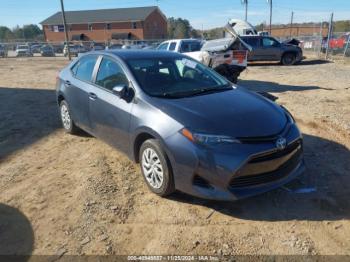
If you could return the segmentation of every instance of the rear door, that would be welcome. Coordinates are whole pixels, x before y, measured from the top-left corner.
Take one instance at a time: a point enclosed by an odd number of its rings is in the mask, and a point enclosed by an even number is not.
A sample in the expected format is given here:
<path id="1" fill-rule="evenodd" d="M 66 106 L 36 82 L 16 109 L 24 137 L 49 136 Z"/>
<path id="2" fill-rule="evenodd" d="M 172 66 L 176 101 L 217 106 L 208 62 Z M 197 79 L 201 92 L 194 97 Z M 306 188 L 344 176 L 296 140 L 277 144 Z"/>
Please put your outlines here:
<path id="1" fill-rule="evenodd" d="M 125 152 L 128 152 L 129 148 L 129 134 L 130 114 L 133 103 L 129 101 L 129 102 L 119 97 L 112 92 L 113 88 L 119 85 L 129 86 L 129 80 L 122 65 L 115 58 L 108 56 L 101 56 L 98 70 L 95 79 L 94 86 L 90 93 L 89 101 L 90 117 L 92 133 L 103 140 L 112 145 Z"/>
<path id="2" fill-rule="evenodd" d="M 89 122 L 89 93 L 91 89 L 92 85 L 93 74 L 98 56 L 96 55 L 88 55 L 81 58 L 71 69 L 71 73 L 73 77 L 68 78 L 63 80 L 64 81 L 66 98 L 71 110 L 73 119 L 75 123 L 84 128 L 88 130 L 90 125 Z"/>

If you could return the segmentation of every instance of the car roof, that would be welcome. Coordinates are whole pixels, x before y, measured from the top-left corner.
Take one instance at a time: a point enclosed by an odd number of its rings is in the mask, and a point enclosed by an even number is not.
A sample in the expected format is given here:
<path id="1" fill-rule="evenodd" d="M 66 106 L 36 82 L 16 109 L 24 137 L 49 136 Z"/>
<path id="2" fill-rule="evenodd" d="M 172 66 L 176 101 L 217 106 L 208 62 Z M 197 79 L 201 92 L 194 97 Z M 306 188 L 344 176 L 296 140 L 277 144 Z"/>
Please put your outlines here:
<path id="1" fill-rule="evenodd" d="M 168 40 L 161 43 L 177 42 L 183 41 L 185 42 L 189 42 L 191 41 L 196 42 L 200 42 L 203 40 L 195 39 L 172 39 Z"/>
<path id="2" fill-rule="evenodd" d="M 94 52 L 90 52 L 91 55 L 91 53 L 100 54 L 111 54 L 116 56 L 123 60 L 134 59 L 141 59 L 162 58 L 172 58 L 183 57 L 183 55 L 179 54 L 179 53 L 166 51 L 152 50 L 131 50 L 125 49 L 123 50 L 113 50 Z"/>

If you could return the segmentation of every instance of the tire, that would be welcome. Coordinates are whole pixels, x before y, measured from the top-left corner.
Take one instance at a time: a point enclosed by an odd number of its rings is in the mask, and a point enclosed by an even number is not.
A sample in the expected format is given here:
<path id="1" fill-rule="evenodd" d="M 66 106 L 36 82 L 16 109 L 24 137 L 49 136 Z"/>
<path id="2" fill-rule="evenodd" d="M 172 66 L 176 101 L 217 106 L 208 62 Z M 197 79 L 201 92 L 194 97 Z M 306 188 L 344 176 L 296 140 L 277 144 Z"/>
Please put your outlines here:
<path id="1" fill-rule="evenodd" d="M 284 54 L 281 60 L 281 63 L 284 65 L 294 65 L 296 60 L 296 55 L 292 53 L 287 53 L 285 54 Z"/>
<path id="2" fill-rule="evenodd" d="M 73 134 L 77 134 L 79 130 L 79 128 L 77 127 L 72 119 L 70 109 L 68 104 L 64 99 L 60 104 L 60 117 L 63 128 L 66 133 Z"/>
<path id="3" fill-rule="evenodd" d="M 139 153 L 140 165 L 142 174 L 147 185 L 150 190 L 154 193 L 162 197 L 168 196 L 175 191 L 174 183 L 173 179 L 173 175 L 170 163 L 167 157 L 158 140 L 154 139 L 149 139 L 143 143 L 140 149 Z M 151 172 L 148 175 L 147 172 Z"/>

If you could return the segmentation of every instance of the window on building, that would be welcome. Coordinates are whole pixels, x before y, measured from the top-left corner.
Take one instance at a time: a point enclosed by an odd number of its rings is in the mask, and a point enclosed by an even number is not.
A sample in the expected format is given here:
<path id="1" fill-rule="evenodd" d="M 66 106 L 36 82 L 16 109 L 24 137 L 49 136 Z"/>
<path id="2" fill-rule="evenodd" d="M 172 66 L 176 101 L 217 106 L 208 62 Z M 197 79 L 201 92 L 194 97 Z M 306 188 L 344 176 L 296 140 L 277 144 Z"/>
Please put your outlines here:
<path id="1" fill-rule="evenodd" d="M 132 22 L 132 28 L 135 29 L 137 28 L 137 23 L 136 22 Z"/>
<path id="2" fill-rule="evenodd" d="M 52 26 L 51 27 L 51 31 L 56 32 L 64 32 L 64 26 L 62 25 L 54 25 Z"/>
<path id="3" fill-rule="evenodd" d="M 109 30 L 111 30 L 111 24 L 109 23 L 106 24 L 106 29 Z"/>
<path id="4" fill-rule="evenodd" d="M 93 28 L 92 24 L 89 24 L 88 26 L 88 30 L 91 31 L 93 30 Z"/>
<path id="5" fill-rule="evenodd" d="M 96 84 L 111 91 L 115 87 L 119 85 L 128 85 L 129 82 L 125 74 L 120 66 L 115 62 L 110 59 L 105 57 L 102 61 L 98 72 L 96 80 Z"/>

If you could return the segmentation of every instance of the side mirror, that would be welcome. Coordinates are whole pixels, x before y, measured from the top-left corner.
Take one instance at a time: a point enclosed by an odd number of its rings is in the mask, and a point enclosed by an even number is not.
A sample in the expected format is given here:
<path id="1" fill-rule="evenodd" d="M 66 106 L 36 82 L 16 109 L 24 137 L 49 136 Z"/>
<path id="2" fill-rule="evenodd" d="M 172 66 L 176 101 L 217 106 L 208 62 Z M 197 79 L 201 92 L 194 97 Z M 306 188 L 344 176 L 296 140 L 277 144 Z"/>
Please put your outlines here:
<path id="1" fill-rule="evenodd" d="M 112 89 L 113 93 L 114 94 L 121 98 L 125 97 L 128 87 L 125 85 L 118 85 L 116 86 Z"/>

